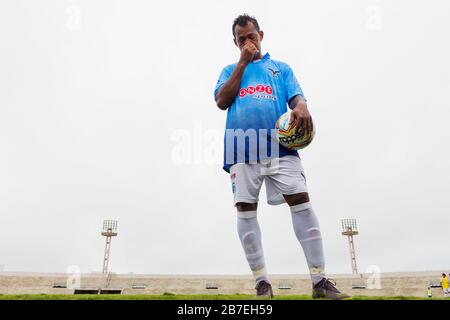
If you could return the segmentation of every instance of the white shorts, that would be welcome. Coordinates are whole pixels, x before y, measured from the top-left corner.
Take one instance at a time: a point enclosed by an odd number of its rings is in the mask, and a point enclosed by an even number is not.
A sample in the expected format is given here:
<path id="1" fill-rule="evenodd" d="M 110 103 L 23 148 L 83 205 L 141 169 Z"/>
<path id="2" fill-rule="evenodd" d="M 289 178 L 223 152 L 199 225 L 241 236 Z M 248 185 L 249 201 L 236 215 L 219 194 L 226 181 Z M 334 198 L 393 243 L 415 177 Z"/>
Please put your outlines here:
<path id="1" fill-rule="evenodd" d="M 283 195 L 289 195 L 307 192 L 307 185 L 303 167 L 299 156 L 290 155 L 279 158 L 262 160 L 252 164 L 244 163 L 238 163 L 230 167 L 230 175 L 234 197 L 234 205 L 240 202 L 249 203 L 257 203 L 263 180 L 265 183 L 268 204 L 277 205 L 285 203 Z"/>

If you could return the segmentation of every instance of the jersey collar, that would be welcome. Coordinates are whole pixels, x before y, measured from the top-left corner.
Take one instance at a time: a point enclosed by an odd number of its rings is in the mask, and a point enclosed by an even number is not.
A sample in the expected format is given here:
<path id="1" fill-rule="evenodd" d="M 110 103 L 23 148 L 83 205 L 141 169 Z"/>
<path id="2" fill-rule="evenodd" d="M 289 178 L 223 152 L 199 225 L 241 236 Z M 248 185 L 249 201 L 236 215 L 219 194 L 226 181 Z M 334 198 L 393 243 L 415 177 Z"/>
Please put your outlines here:
<path id="1" fill-rule="evenodd" d="M 255 64 L 263 62 L 266 60 L 270 59 L 270 54 L 268 53 L 266 53 L 262 58 L 257 61 L 255 61 L 251 62 Z"/>

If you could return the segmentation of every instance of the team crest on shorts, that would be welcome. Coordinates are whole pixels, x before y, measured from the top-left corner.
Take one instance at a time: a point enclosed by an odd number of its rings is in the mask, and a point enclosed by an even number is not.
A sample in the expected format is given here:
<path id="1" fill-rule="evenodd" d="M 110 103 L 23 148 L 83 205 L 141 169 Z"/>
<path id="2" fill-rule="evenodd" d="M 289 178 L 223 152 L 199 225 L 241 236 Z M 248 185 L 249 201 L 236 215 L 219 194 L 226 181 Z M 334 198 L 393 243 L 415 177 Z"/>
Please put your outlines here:
<path id="1" fill-rule="evenodd" d="M 232 184 L 232 190 L 233 194 L 235 193 L 236 189 L 236 183 L 235 179 L 236 177 L 236 173 L 234 173 L 230 175 L 231 180 Z"/>

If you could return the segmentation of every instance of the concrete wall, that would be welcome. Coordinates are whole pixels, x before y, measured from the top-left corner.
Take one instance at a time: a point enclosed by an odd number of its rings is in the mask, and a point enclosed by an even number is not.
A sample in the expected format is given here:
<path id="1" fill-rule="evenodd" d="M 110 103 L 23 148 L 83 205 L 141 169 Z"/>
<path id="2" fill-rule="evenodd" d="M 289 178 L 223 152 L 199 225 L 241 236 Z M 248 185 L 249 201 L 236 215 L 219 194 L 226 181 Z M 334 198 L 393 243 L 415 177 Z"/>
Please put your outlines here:
<path id="1" fill-rule="evenodd" d="M 165 292 L 180 294 L 254 294 L 254 280 L 249 276 L 210 276 L 195 275 L 191 276 L 181 275 L 127 275 L 111 274 L 107 276 L 99 274 L 81 274 L 80 288 L 100 288 L 123 289 L 123 294 L 161 294 Z M 413 296 L 422 297 L 426 296 L 426 290 L 430 281 L 439 282 L 440 272 L 418 272 L 414 273 L 386 273 L 380 274 L 380 289 L 352 289 L 352 284 L 366 284 L 371 275 L 365 275 L 361 278 L 349 275 L 328 275 L 336 280 L 338 288 L 351 295 L 384 296 Z M 53 284 L 66 284 L 69 274 L 42 274 L 20 273 L 8 273 L 2 272 L 0 276 L 0 294 L 72 294 L 74 289 L 53 288 Z M 274 275 L 270 277 L 275 294 L 311 294 L 311 283 L 308 275 Z M 440 288 L 433 288 L 433 296 L 443 296 Z M 146 285 L 146 289 L 132 289 L 133 284 Z M 288 290 L 279 289 L 279 285 L 287 285 L 292 288 Z M 206 285 L 217 285 L 218 289 L 206 289 Z"/>

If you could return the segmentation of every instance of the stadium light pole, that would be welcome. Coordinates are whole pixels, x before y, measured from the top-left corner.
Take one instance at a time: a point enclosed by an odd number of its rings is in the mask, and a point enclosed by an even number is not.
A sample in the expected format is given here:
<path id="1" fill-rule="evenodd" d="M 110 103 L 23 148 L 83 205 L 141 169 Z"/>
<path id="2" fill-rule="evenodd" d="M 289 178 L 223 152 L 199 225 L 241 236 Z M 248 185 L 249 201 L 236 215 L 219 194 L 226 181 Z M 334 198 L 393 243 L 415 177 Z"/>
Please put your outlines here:
<path id="1" fill-rule="evenodd" d="M 355 250 L 354 240 L 353 236 L 358 235 L 359 233 L 357 229 L 356 219 L 343 219 L 341 220 L 342 228 L 342 235 L 347 236 L 349 244 L 350 253 L 352 269 L 352 273 L 354 274 L 358 274 L 358 273 Z"/>
<path id="2" fill-rule="evenodd" d="M 117 225 L 118 221 L 116 220 L 104 220 L 103 223 L 103 229 L 101 235 L 106 237 L 106 242 L 104 255 L 102 272 L 103 274 L 107 274 L 108 272 L 110 256 L 111 242 L 112 237 L 116 236 L 118 235 L 117 230 Z"/>

